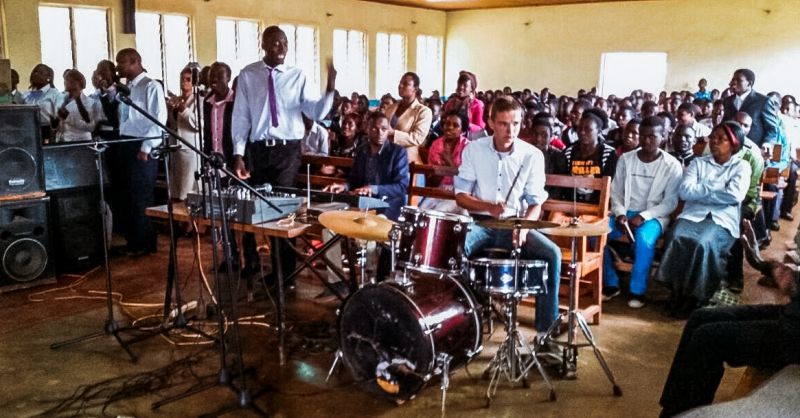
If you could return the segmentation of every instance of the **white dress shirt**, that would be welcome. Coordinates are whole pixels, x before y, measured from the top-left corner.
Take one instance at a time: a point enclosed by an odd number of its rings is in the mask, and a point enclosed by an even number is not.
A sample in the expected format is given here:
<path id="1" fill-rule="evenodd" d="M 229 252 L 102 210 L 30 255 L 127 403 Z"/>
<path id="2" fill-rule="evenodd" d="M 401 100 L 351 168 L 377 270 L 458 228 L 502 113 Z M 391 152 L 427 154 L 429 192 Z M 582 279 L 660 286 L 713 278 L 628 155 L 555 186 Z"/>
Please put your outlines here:
<path id="1" fill-rule="evenodd" d="M 131 91 L 130 99 L 163 124 L 166 124 L 168 115 L 162 86 L 158 82 L 147 77 L 146 73 L 142 72 L 127 84 Z M 120 121 L 120 135 L 143 138 L 154 137 L 159 138 L 142 141 L 141 152 L 149 153 L 153 147 L 157 147 L 161 142 L 162 128 L 147 119 L 135 109 L 122 102 L 119 107 Z"/>
<path id="2" fill-rule="evenodd" d="M 716 163 L 712 156 L 696 157 L 690 164 L 685 173 L 679 189 L 679 198 L 685 201 L 685 205 L 679 216 L 680 219 L 685 219 L 695 222 L 701 222 L 710 214 L 714 223 L 725 229 L 735 238 L 739 238 L 740 212 L 740 206 L 746 195 L 750 184 L 751 168 L 748 163 L 739 158 L 733 157 L 723 165 Z"/>
<path id="3" fill-rule="evenodd" d="M 545 184 L 544 157 L 539 149 L 519 139 L 515 139 L 511 151 L 505 154 L 496 151 L 492 137 L 485 137 L 471 142 L 464 148 L 458 174 L 454 179 L 454 188 L 456 193 L 466 193 L 484 201 L 495 202 L 505 202 L 509 205 L 502 217 L 522 215 L 522 202 L 523 198 L 529 205 L 540 205 L 546 201 L 548 194 L 544 188 Z M 505 200 L 513 183 L 514 187 L 507 201 Z M 488 215 L 488 212 L 474 212 L 472 213 Z M 515 184 L 514 181 L 519 171 L 519 176 Z"/>
<path id="4" fill-rule="evenodd" d="M 303 139 L 302 148 L 302 153 L 305 154 L 324 155 L 328 155 L 329 151 L 328 136 L 327 130 L 316 122 L 312 122 L 313 124 L 309 131 Z"/>
<path id="5" fill-rule="evenodd" d="M 56 106 L 60 109 L 67 102 L 65 108 L 69 115 L 60 122 L 56 139 L 57 142 L 90 141 L 95 127 L 99 117 L 94 99 L 81 93 L 80 99 L 89 117 L 88 123 L 83 119 L 78 108 L 76 101 L 71 99 L 65 94 L 60 96 Z"/>
<path id="6" fill-rule="evenodd" d="M 271 69 L 262 60 L 247 66 L 240 72 L 235 97 L 232 119 L 232 137 L 235 155 L 243 155 L 247 141 L 276 140 L 301 140 L 306 133 L 301 113 L 305 113 L 312 120 L 321 120 L 328 114 L 333 102 L 333 92 L 328 92 L 320 99 L 319 93 L 313 90 L 304 72 L 299 68 L 280 65 L 273 68 L 273 76 L 277 106 L 278 126 L 273 128 L 268 101 L 268 76 Z"/>
<path id="7" fill-rule="evenodd" d="M 60 93 L 57 89 L 48 85 L 46 85 L 40 89 L 28 91 L 24 96 L 25 104 L 39 106 L 40 124 L 44 126 L 50 126 L 51 120 L 57 118 L 57 103 L 59 99 Z"/>

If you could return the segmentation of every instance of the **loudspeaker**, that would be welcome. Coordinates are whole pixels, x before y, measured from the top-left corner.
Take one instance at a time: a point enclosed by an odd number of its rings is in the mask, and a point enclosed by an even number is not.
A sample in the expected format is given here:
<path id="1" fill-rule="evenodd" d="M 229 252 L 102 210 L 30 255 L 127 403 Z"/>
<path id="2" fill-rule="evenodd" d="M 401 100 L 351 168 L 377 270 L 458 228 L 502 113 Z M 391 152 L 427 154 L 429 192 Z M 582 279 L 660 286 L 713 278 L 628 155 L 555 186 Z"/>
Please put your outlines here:
<path id="1" fill-rule="evenodd" d="M 43 198 L 0 202 L 0 292 L 29 287 L 36 285 L 55 282 L 53 265 L 50 255 L 50 231 L 48 225 L 50 200 L 47 196 Z"/>
<path id="2" fill-rule="evenodd" d="M 56 268 L 59 273 L 72 272 L 100 264 L 103 255 L 102 224 L 102 217 L 99 211 L 99 191 L 97 187 L 83 187 L 50 192 L 53 233 L 53 246 L 56 256 Z"/>
<path id="3" fill-rule="evenodd" d="M 0 197 L 21 194 L 44 191 L 41 138 L 39 119 L 39 108 L 35 106 L 2 105 L 0 109 L 0 168 Z"/>
<path id="4" fill-rule="evenodd" d="M 44 172 L 45 180 L 45 191 L 50 192 L 59 190 L 92 186 L 97 187 L 99 179 L 96 167 L 95 154 L 93 150 L 89 148 L 89 143 L 85 146 L 48 145 L 43 147 Z M 109 162 L 107 157 L 103 157 L 104 178 L 105 184 L 109 183 L 108 166 Z"/>

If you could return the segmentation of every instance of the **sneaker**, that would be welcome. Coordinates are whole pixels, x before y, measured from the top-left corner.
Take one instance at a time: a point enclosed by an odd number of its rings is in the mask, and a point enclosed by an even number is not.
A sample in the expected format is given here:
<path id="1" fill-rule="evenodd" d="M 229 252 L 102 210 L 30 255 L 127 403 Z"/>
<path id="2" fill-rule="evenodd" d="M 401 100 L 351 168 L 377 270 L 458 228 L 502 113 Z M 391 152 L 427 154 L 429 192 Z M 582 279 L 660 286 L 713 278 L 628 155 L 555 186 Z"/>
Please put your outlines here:
<path id="1" fill-rule="evenodd" d="M 622 293 L 621 292 L 620 288 L 616 287 L 607 287 L 603 289 L 602 294 L 603 292 L 602 300 L 605 302 L 612 300 L 614 297 L 618 296 Z"/>
<path id="2" fill-rule="evenodd" d="M 639 309 L 644 307 L 646 305 L 642 296 L 633 296 L 628 302 L 628 307 L 635 309 Z"/>

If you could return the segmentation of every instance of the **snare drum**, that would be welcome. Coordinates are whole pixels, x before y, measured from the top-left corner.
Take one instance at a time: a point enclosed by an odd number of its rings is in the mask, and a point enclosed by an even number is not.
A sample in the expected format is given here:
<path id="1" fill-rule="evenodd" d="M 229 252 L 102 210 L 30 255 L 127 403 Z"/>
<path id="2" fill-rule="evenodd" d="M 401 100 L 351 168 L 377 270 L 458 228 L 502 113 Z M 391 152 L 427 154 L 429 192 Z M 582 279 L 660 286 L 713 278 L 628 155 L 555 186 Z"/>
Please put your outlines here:
<path id="1" fill-rule="evenodd" d="M 463 249 L 471 218 L 466 216 L 434 211 L 423 211 L 410 207 L 404 207 L 401 211 L 401 237 L 399 244 L 398 264 L 402 266 L 415 269 L 421 271 L 437 273 L 449 273 L 461 271 Z"/>
<path id="2" fill-rule="evenodd" d="M 469 280 L 472 287 L 475 291 L 491 294 L 499 294 L 506 295 L 518 293 L 524 295 L 536 295 L 546 293 L 547 269 L 548 265 L 546 261 L 540 260 L 519 260 L 519 267 L 518 284 L 514 284 L 514 273 L 515 259 L 498 259 L 480 258 L 469 261 Z"/>

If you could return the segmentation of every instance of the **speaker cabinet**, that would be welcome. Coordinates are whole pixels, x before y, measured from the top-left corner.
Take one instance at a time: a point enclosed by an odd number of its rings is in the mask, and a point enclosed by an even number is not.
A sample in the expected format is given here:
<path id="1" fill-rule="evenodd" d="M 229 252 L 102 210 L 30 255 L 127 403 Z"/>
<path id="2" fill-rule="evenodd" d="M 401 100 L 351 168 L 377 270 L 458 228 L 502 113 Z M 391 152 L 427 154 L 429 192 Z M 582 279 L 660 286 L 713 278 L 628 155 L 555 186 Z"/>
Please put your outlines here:
<path id="1" fill-rule="evenodd" d="M 99 177 L 96 167 L 95 154 L 87 142 L 86 146 L 75 146 L 75 144 L 63 145 L 48 145 L 43 147 L 43 153 L 45 184 L 45 191 L 50 192 L 60 190 L 92 186 L 96 188 L 99 183 Z M 104 181 L 107 185 L 109 181 L 108 166 L 111 162 L 108 157 L 103 157 Z"/>
<path id="2" fill-rule="evenodd" d="M 97 265 L 102 261 L 102 218 L 99 211 L 99 191 L 97 186 L 68 189 L 50 192 L 53 233 L 53 246 L 56 256 L 56 268 L 59 273 L 73 272 Z"/>
<path id="3" fill-rule="evenodd" d="M 0 168 L 0 197 L 44 191 L 41 137 L 39 121 L 39 110 L 37 106 L 2 105 L 0 109 Z"/>
<path id="4" fill-rule="evenodd" d="M 48 226 L 50 198 L 45 198 L 0 202 L 0 292 L 29 287 L 42 284 L 55 282 L 53 263 L 50 256 L 50 231 Z"/>

